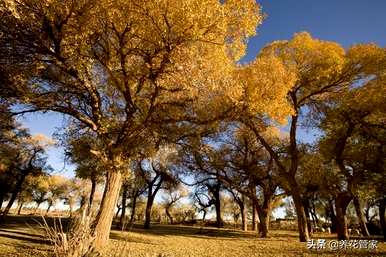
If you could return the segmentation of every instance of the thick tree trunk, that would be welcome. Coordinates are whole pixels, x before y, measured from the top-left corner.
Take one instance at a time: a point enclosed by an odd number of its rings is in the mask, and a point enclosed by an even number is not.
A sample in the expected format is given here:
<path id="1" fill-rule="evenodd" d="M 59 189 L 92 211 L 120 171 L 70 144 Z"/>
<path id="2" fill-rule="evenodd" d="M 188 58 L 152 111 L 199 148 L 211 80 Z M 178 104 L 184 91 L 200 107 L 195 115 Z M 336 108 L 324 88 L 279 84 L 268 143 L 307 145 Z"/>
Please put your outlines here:
<path id="1" fill-rule="evenodd" d="M 308 232 L 310 237 L 311 237 L 313 232 L 313 228 L 311 220 L 310 210 L 309 201 L 308 199 L 303 199 L 303 203 L 304 209 L 306 215 L 307 223 Z"/>
<path id="2" fill-rule="evenodd" d="M 258 224 L 259 224 L 257 208 L 257 202 L 254 198 L 252 201 L 252 230 L 254 231 L 258 231 Z"/>
<path id="3" fill-rule="evenodd" d="M 243 203 L 242 205 L 240 205 L 241 220 L 242 222 L 242 230 L 244 231 L 248 231 L 248 224 L 246 220 L 247 212 L 246 214 L 246 209 Z"/>
<path id="4" fill-rule="evenodd" d="M 93 202 L 96 189 L 96 184 L 97 186 L 96 180 L 97 179 L 93 178 L 91 180 L 91 189 L 89 197 L 89 200 L 87 208 L 87 215 L 90 215 L 91 214 Z"/>
<path id="5" fill-rule="evenodd" d="M 121 184 L 121 180 L 122 176 L 120 172 L 116 171 L 110 170 L 107 175 L 106 183 L 104 192 L 100 207 L 95 222 L 96 226 L 94 231 L 95 235 L 95 249 L 100 252 L 104 249 L 108 242 L 112 223 L 114 214 L 114 209 L 117 203 L 119 195 Z"/>
<path id="6" fill-rule="evenodd" d="M 215 190 L 215 202 L 216 220 L 216 226 L 219 228 L 223 227 L 223 222 L 221 212 L 221 205 L 220 194 L 219 190 Z"/>
<path id="7" fill-rule="evenodd" d="M 352 198 L 350 194 L 346 192 L 344 193 L 339 193 L 337 197 L 335 203 L 336 214 L 337 220 L 337 232 L 338 240 L 348 240 L 349 236 L 348 233 L 346 215 L 346 209 Z"/>
<path id="8" fill-rule="evenodd" d="M 380 223 L 383 235 L 385 240 L 386 240 L 386 215 L 385 211 L 386 207 L 386 197 L 380 200 L 378 208 L 379 208 L 379 215 Z"/>
<path id="9" fill-rule="evenodd" d="M 126 214 L 126 208 L 127 196 L 128 186 L 126 185 L 123 186 L 122 199 L 122 203 L 121 201 L 122 206 L 122 210 L 120 218 L 119 227 L 122 231 L 124 228 L 124 221 Z"/>
<path id="10" fill-rule="evenodd" d="M 145 229 L 149 229 L 150 228 L 151 218 L 151 213 L 154 200 L 154 196 L 151 195 L 151 191 L 148 196 L 148 198 L 146 206 L 145 215 L 145 220 L 144 227 Z"/>
<path id="11" fill-rule="evenodd" d="M 270 214 L 270 207 L 266 206 L 264 206 L 259 214 L 260 221 L 259 226 L 259 232 L 261 237 L 264 238 L 268 237 L 269 230 Z"/>
<path id="12" fill-rule="evenodd" d="M 353 199 L 353 201 L 358 219 L 358 220 L 362 235 L 368 237 L 370 236 L 366 224 L 366 219 L 362 210 L 363 210 L 363 207 L 361 202 L 358 196 L 354 196 Z"/>
<path id="13" fill-rule="evenodd" d="M 296 211 L 297 218 L 298 224 L 299 238 L 300 242 L 305 242 L 310 238 L 308 230 L 307 219 L 302 200 L 300 193 L 296 187 L 293 191 L 292 189 L 292 195 Z"/>

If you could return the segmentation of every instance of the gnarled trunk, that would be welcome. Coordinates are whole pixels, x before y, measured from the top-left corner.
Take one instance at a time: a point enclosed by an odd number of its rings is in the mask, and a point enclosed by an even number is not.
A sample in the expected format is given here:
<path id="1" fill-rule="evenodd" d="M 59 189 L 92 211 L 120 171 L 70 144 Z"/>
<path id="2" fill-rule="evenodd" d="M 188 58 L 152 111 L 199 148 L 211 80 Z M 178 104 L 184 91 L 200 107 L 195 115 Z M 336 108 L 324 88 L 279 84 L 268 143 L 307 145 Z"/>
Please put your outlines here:
<path id="1" fill-rule="evenodd" d="M 151 191 L 148 196 L 147 204 L 146 205 L 145 216 L 145 220 L 144 227 L 145 229 L 149 229 L 150 228 L 151 218 L 151 212 L 154 200 L 154 198 L 151 194 Z"/>
<path id="2" fill-rule="evenodd" d="M 299 188 L 297 183 L 294 178 L 290 179 L 291 185 L 291 193 L 294 203 L 296 211 L 298 226 L 299 238 L 300 242 L 305 242 L 310 238 L 308 228 L 307 222 L 307 218 Z"/>
<path id="3" fill-rule="evenodd" d="M 347 207 L 349 204 L 352 198 L 351 194 L 345 192 L 343 193 L 339 193 L 336 199 L 335 204 L 337 223 L 337 232 L 338 240 L 346 240 L 349 238 L 347 226 L 346 213 Z"/>
<path id="4" fill-rule="evenodd" d="M 354 196 L 353 199 L 353 201 L 357 216 L 362 235 L 367 237 L 370 236 L 369 232 L 366 225 L 366 219 L 362 210 L 363 210 L 363 207 L 361 202 L 358 196 Z"/>
<path id="5" fill-rule="evenodd" d="M 104 249 L 108 242 L 112 223 L 114 214 L 114 209 L 116 206 L 118 200 L 121 184 L 122 174 L 118 171 L 110 170 L 107 174 L 106 184 L 103 196 L 100 207 L 95 222 L 95 227 L 94 231 L 95 237 L 95 249 L 100 252 Z"/>
<path id="6" fill-rule="evenodd" d="M 172 224 L 174 223 L 173 218 L 169 210 L 170 208 L 168 205 L 165 209 L 165 212 L 169 220 L 169 223 Z"/>

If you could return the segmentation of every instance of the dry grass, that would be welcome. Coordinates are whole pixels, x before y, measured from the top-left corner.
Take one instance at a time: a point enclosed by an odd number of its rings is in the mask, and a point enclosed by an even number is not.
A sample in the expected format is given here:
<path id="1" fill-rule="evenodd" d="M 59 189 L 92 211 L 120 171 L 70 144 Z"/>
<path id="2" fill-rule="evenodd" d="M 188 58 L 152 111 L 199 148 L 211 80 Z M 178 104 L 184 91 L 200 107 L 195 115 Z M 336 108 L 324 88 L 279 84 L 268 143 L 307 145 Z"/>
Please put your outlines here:
<path id="1" fill-rule="evenodd" d="M 283 257 L 306 256 L 314 257 L 319 256 L 348 256 L 386 256 L 386 243 L 379 243 L 377 251 L 371 252 L 362 250 L 337 252 L 325 250 L 317 252 L 307 250 L 305 243 L 297 242 L 297 233 L 288 231 L 272 231 L 270 238 L 264 239 L 258 238 L 251 232 L 246 233 L 234 230 L 209 228 L 201 229 L 195 227 L 156 225 L 150 230 L 144 230 L 136 226 L 132 232 L 112 231 L 110 246 L 106 250 L 106 256 L 113 257 L 194 257 L 239 257 L 274 256 Z M 18 257 L 49 256 L 51 247 L 42 235 L 45 232 L 37 227 L 30 227 L 19 221 L 0 228 L 0 257 Z M 325 234 L 315 235 L 315 238 L 325 238 L 330 241 L 333 237 Z M 28 224 L 34 224 L 31 219 Z"/>

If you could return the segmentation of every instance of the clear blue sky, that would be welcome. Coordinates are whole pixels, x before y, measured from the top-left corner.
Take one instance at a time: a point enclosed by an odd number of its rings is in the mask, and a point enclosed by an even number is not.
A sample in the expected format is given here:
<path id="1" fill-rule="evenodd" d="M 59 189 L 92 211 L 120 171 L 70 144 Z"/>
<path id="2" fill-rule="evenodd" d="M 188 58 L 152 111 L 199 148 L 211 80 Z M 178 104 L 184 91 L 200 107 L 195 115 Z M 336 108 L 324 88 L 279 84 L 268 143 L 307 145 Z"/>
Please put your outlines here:
<path id="1" fill-rule="evenodd" d="M 258 35 L 249 41 L 248 54 L 243 60 L 247 62 L 254 59 L 260 48 L 271 41 L 287 39 L 291 38 L 294 33 L 301 31 L 308 31 L 315 37 L 320 39 L 336 41 L 346 47 L 356 43 L 374 42 L 385 48 L 386 44 L 386 0 L 318 0 L 263 0 L 258 2 L 262 5 L 264 13 L 266 13 L 267 17 L 259 28 Z M 46 114 L 42 115 L 34 114 L 32 115 L 27 115 L 22 120 L 25 126 L 29 128 L 33 134 L 42 133 L 48 136 L 52 136 L 56 127 L 62 126 L 62 116 L 54 114 Z M 57 171 L 63 169 L 62 149 L 51 149 L 49 152 L 49 162 Z M 300 139 L 308 141 L 314 136 L 312 132 L 308 133 L 303 132 L 299 134 Z M 67 170 L 73 169 L 68 166 Z"/>

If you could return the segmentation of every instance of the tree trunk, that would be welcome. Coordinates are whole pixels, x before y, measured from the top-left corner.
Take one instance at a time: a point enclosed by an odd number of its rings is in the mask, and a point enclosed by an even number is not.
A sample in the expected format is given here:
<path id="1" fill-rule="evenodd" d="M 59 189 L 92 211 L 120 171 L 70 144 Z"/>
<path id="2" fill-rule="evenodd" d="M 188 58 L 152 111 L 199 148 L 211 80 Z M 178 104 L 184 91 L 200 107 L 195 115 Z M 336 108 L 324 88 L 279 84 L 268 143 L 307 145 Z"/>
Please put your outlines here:
<path id="1" fill-rule="evenodd" d="M 298 224 L 299 238 L 300 242 L 305 242 L 310 238 L 308 230 L 307 219 L 302 200 L 300 193 L 297 187 L 293 188 L 291 193 L 292 195 L 296 211 L 297 218 Z"/>
<path id="2" fill-rule="evenodd" d="M 202 222 L 205 222 L 206 214 L 207 216 L 207 211 L 204 209 L 202 210 L 203 212 Z"/>
<path id="3" fill-rule="evenodd" d="M 17 182 L 15 186 L 15 188 L 12 193 L 11 197 L 6 207 L 2 213 L 3 219 L 8 215 L 9 211 L 11 208 L 19 193 L 22 189 L 22 185 L 24 182 L 26 176 L 24 175 L 22 175 Z"/>
<path id="4" fill-rule="evenodd" d="M 118 171 L 110 170 L 107 175 L 105 188 L 103 196 L 101 203 L 95 222 L 96 226 L 94 231 L 95 237 L 95 249 L 100 252 L 104 249 L 108 242 L 112 223 L 114 214 L 114 209 L 117 203 L 119 195 L 121 184 L 122 174 Z"/>
<path id="5" fill-rule="evenodd" d="M 47 207 L 46 214 L 45 214 L 46 216 L 49 212 L 49 211 L 53 204 L 54 203 L 50 202 L 48 204 L 48 209 Z"/>
<path id="6" fill-rule="evenodd" d="M 336 216 L 334 210 L 333 200 L 329 200 L 328 203 L 327 207 L 325 208 L 326 216 L 328 216 L 330 220 L 331 224 L 331 233 L 336 233 L 337 229 L 337 221 Z"/>
<path id="7" fill-rule="evenodd" d="M 379 215 L 380 223 L 383 235 L 385 240 L 386 240 L 386 218 L 385 214 L 386 204 L 386 197 L 382 199 L 381 199 L 379 203 Z"/>
<path id="8" fill-rule="evenodd" d="M 4 200 L 4 195 L 2 192 L 0 195 L 0 212 L 1 214 L 2 207 Z"/>
<path id="9" fill-rule="evenodd" d="M 350 194 L 346 192 L 338 194 L 338 195 L 335 202 L 336 215 L 337 219 L 337 232 L 338 240 L 348 240 L 349 236 L 348 233 L 346 215 L 346 209 L 352 198 Z"/>
<path id="10" fill-rule="evenodd" d="M 124 228 L 124 221 L 126 214 L 126 206 L 127 196 L 128 186 L 126 185 L 123 186 L 122 199 L 122 210 L 120 218 L 119 227 L 122 231 Z"/>
<path id="11" fill-rule="evenodd" d="M 130 229 L 132 228 L 134 221 L 135 214 L 136 210 L 136 204 L 138 196 L 138 191 L 136 191 L 133 196 L 131 210 L 131 215 L 129 225 Z"/>
<path id="12" fill-rule="evenodd" d="M 221 207 L 220 192 L 219 188 L 216 188 L 214 191 L 215 204 L 216 218 L 216 226 L 219 228 L 223 227 L 223 222 L 221 214 Z"/>
<path id="13" fill-rule="evenodd" d="M 255 199 L 253 199 L 252 202 L 252 230 L 254 231 L 258 231 L 258 225 L 259 223 L 258 218 L 257 207 L 257 203 Z"/>
<path id="14" fill-rule="evenodd" d="M 366 224 L 366 219 L 362 210 L 363 208 L 362 204 L 358 196 L 354 196 L 353 199 L 353 201 L 358 219 L 358 220 L 362 235 L 368 237 L 370 236 Z"/>
<path id="15" fill-rule="evenodd" d="M 149 229 L 150 227 L 151 219 L 151 215 L 152 207 L 154 200 L 154 195 L 153 197 L 150 190 L 149 192 L 148 199 L 147 201 L 145 213 L 145 220 L 144 227 L 145 229 Z"/>
<path id="16" fill-rule="evenodd" d="M 310 212 L 309 200 L 307 199 L 303 199 L 303 203 L 304 209 L 306 215 L 307 223 L 308 232 L 310 237 L 311 237 L 313 232 L 312 225 L 311 221 Z"/>
<path id="17" fill-rule="evenodd" d="M 115 219 L 118 218 L 119 214 L 120 213 L 122 209 L 121 206 L 117 205 L 117 211 L 114 216 Z"/>
<path id="18" fill-rule="evenodd" d="M 170 206 L 167 206 L 165 209 L 166 216 L 168 217 L 170 225 L 171 224 L 175 223 L 173 222 L 173 218 L 169 210 L 170 208 Z"/>
<path id="19" fill-rule="evenodd" d="M 93 202 L 96 189 L 96 184 L 97 186 L 96 180 L 97 179 L 93 178 L 91 180 L 91 189 L 90 193 L 89 200 L 87 208 L 87 215 L 90 215 L 92 210 L 92 206 Z"/>
<path id="20" fill-rule="evenodd" d="M 269 227 L 270 217 L 271 209 L 270 211 L 270 206 L 263 206 L 263 207 L 259 213 L 260 222 L 259 225 L 259 232 L 262 238 L 264 238 L 268 237 Z"/>
<path id="21" fill-rule="evenodd" d="M 24 202 L 20 202 L 18 208 L 17 215 L 21 215 L 21 212 Z"/>
<path id="22" fill-rule="evenodd" d="M 244 231 L 248 231 L 248 224 L 246 220 L 247 212 L 246 214 L 246 209 L 244 205 L 244 203 L 240 205 L 241 220 L 242 222 L 242 230 Z"/>
<path id="23" fill-rule="evenodd" d="M 311 206 L 310 212 L 312 216 L 313 223 L 315 227 L 318 226 L 319 226 L 319 221 L 318 219 L 315 205 L 314 200 L 311 200 L 312 208 Z"/>

